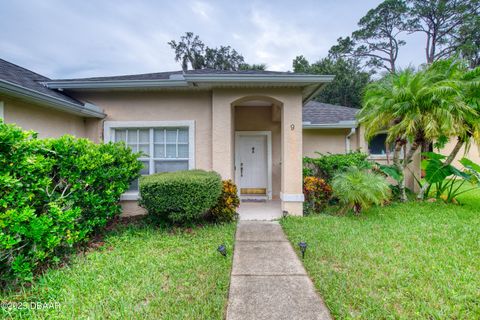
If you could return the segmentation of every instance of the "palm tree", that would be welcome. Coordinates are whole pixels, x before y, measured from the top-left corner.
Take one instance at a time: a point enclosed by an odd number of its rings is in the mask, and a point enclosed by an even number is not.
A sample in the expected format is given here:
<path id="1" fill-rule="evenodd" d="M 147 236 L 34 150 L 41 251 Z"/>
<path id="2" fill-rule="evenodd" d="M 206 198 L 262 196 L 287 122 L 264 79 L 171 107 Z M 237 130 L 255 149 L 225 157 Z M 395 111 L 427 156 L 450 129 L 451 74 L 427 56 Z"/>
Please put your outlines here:
<path id="1" fill-rule="evenodd" d="M 365 126 L 366 131 L 365 135 L 368 141 L 380 131 L 387 129 L 387 143 L 394 143 L 393 164 L 400 175 L 399 186 L 401 200 L 406 201 L 404 172 L 416 152 L 425 144 L 444 136 L 448 137 L 459 134 L 459 129 L 464 123 L 464 119 L 471 119 L 479 115 L 476 111 L 464 102 L 455 83 L 447 82 L 440 73 L 431 67 L 417 72 L 410 69 L 404 70 L 397 73 L 388 75 L 383 79 L 367 86 L 363 101 L 363 107 L 358 116 L 359 122 Z M 404 149 L 404 159 L 399 157 Z"/>
<path id="2" fill-rule="evenodd" d="M 356 167 L 351 167 L 344 172 L 337 173 L 332 180 L 332 187 L 334 195 L 343 206 L 342 213 L 353 208 L 354 214 L 358 214 L 364 209 L 368 209 L 372 204 L 379 205 L 390 198 L 390 189 L 384 177 L 369 171 L 360 169 Z"/>
<path id="3" fill-rule="evenodd" d="M 457 141 L 453 149 L 444 162 L 444 166 L 450 165 L 456 157 L 463 146 L 465 146 L 465 152 L 467 152 L 472 142 L 480 144 L 480 66 L 472 70 L 468 70 L 468 64 L 464 61 L 453 58 L 442 61 L 438 61 L 431 65 L 429 71 L 436 76 L 438 80 L 434 85 L 437 90 L 441 90 L 453 97 L 460 100 L 469 108 L 470 112 L 465 112 L 460 120 L 453 129 L 449 136 L 444 135 L 442 140 L 446 141 L 451 137 L 457 137 Z M 429 183 L 425 182 L 417 196 L 418 200 L 425 198 L 425 192 L 429 187 Z"/>

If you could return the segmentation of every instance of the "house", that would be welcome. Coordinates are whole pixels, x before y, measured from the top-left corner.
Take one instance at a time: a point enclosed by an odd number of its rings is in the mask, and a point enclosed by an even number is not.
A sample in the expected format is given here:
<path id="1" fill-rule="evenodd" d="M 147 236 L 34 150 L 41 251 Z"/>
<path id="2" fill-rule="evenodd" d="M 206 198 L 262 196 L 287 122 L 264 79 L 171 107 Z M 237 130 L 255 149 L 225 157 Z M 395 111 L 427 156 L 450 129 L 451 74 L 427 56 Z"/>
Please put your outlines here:
<path id="1" fill-rule="evenodd" d="M 371 157 L 380 162 L 387 160 L 382 133 L 368 145 L 363 137 L 363 131 L 355 121 L 356 109 L 315 102 L 311 99 L 334 76 L 298 74 L 289 72 L 196 70 L 91 78 L 54 80 L 0 59 L 0 116 L 8 123 L 15 123 L 21 127 L 39 132 L 39 137 L 52 137 L 67 134 L 88 138 L 96 142 L 107 141 L 123 141 L 135 151 L 144 152 L 140 159 L 144 164 L 143 174 L 196 168 L 217 171 L 226 179 L 233 179 L 239 188 L 242 197 L 274 199 L 281 200 L 282 210 L 295 215 L 302 215 L 302 155 L 312 156 L 317 151 L 323 153 L 343 153 L 352 150 L 371 150 Z M 132 214 L 141 210 L 136 203 L 138 196 L 138 182 L 134 182 L 128 192 L 122 196 L 123 211 Z M 407 181 L 410 188 L 415 185 L 411 176 Z"/>

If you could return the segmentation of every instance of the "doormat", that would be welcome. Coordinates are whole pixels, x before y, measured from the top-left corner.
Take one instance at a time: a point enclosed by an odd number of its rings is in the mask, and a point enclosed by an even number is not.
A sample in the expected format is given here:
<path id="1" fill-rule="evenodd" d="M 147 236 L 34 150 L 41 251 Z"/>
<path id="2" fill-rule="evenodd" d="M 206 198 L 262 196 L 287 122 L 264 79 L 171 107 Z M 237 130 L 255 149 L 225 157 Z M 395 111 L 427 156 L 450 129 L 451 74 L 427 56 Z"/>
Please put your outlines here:
<path id="1" fill-rule="evenodd" d="M 266 202 L 266 199 L 242 199 L 241 202 Z"/>

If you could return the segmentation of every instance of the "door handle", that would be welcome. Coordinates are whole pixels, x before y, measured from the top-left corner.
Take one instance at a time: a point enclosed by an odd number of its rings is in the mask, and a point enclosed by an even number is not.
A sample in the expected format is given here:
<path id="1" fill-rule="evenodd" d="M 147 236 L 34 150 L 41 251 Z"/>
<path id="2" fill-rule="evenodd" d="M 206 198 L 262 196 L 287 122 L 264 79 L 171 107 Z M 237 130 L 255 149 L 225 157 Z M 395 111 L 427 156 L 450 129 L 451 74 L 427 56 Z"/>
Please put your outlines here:
<path id="1" fill-rule="evenodd" d="M 240 169 L 241 177 L 243 177 L 243 163 L 240 164 Z"/>

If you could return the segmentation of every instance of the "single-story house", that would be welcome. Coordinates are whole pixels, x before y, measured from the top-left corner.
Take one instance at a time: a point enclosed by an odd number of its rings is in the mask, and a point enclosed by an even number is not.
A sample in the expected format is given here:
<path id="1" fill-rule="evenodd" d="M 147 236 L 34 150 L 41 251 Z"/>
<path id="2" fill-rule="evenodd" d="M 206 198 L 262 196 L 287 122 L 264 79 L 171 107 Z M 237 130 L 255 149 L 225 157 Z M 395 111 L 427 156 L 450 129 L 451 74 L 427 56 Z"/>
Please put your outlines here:
<path id="1" fill-rule="evenodd" d="M 355 121 L 356 109 L 320 103 L 312 100 L 317 92 L 334 77 L 329 75 L 312 75 L 287 72 L 196 70 L 76 79 L 51 79 L 6 61 L 0 59 L 0 116 L 8 123 L 15 123 L 23 128 L 37 131 L 40 137 L 52 137 L 68 134 L 88 138 L 96 142 L 107 141 L 124 141 L 135 151 L 142 151 L 144 155 L 140 159 L 144 164 L 143 174 L 196 168 L 217 171 L 225 179 L 232 179 L 238 186 L 241 196 L 281 200 L 283 210 L 294 215 L 302 215 L 302 156 L 315 156 L 316 151 L 323 153 L 343 153 L 353 150 L 371 151 L 371 157 L 379 161 L 387 160 L 382 133 L 368 145 L 364 139 L 362 129 Z M 137 206 L 138 183 L 133 183 L 130 189 L 122 198 L 125 213 L 134 213 L 143 210 Z M 412 188 L 415 183 L 410 176 L 407 184 Z"/>

